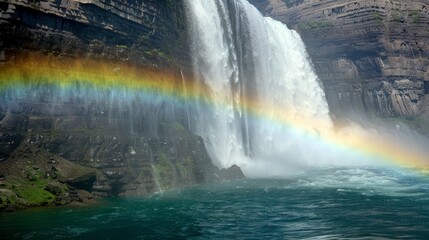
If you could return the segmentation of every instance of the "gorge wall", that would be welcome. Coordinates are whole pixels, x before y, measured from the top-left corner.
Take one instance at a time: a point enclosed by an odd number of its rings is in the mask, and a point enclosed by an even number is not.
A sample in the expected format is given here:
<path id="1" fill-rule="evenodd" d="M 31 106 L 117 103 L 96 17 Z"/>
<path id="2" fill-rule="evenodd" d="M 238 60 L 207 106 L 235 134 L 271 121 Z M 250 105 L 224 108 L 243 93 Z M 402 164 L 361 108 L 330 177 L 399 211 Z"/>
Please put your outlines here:
<path id="1" fill-rule="evenodd" d="M 379 117 L 402 117 L 428 119 L 429 65 L 429 1 L 423 0 L 400 1 L 395 0 L 251 0 L 264 14 L 281 21 L 301 34 L 319 77 L 323 82 L 328 102 L 333 116 L 338 118 L 347 117 L 359 117 L 363 114 Z"/>
<path id="2" fill-rule="evenodd" d="M 171 67 L 171 65 L 186 65 L 189 61 L 186 25 L 186 18 L 184 14 L 184 7 L 182 1 L 154 0 L 141 1 L 133 0 L 124 1 L 106 0 L 59 0 L 51 1 L 18 0 L 14 1 L 0 1 L 0 61 L 12 60 L 17 51 L 37 51 L 60 57 L 79 57 L 147 65 L 154 67 Z"/>
<path id="3" fill-rule="evenodd" d="M 58 83 L 62 76 L 83 70 L 103 68 L 94 75 L 126 75 L 128 71 L 143 71 L 166 73 L 171 78 L 181 80 L 187 77 L 190 61 L 183 1 L 153 0 L 142 1 L 132 0 L 64 0 L 48 1 L 18 0 L 14 1 L 0 1 L 0 120 L 0 211 L 32 206 L 68 203 L 72 201 L 80 201 L 97 196 L 105 197 L 118 195 L 147 194 L 166 189 L 211 181 L 222 175 L 209 158 L 201 138 L 190 133 L 185 118 L 186 112 L 180 104 L 176 106 L 152 96 L 139 95 L 128 89 L 103 88 L 99 89 L 77 83 L 66 88 L 36 79 L 33 85 L 14 84 L 11 68 L 21 72 L 28 66 L 28 81 L 33 72 L 45 69 L 47 75 L 58 71 Z"/>

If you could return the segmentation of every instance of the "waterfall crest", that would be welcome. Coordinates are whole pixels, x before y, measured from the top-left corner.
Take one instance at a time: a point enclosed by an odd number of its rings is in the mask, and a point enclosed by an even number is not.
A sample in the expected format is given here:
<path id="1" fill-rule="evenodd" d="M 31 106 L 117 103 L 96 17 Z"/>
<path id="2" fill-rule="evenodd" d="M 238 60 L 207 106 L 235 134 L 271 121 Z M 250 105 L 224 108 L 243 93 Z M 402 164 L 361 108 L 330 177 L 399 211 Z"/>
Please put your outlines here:
<path id="1" fill-rule="evenodd" d="M 187 6 L 192 43 L 192 52 L 194 71 L 199 83 L 209 89 L 210 100 L 213 104 L 209 107 L 196 104 L 195 109 L 196 121 L 193 127 L 194 132 L 203 137 L 210 155 L 216 164 L 223 167 L 236 163 L 241 165 L 249 175 L 268 162 L 274 169 L 276 164 L 281 165 L 292 155 L 301 162 L 310 161 L 306 144 L 291 128 L 265 120 L 275 119 L 286 111 L 291 121 L 299 121 L 303 119 L 317 119 L 317 126 L 306 126 L 319 132 L 320 126 L 330 128 L 332 124 L 324 92 L 312 67 L 299 34 L 289 29 L 283 24 L 270 18 L 262 16 L 257 9 L 245 0 L 187 0 Z M 249 104 L 253 109 L 263 108 L 265 113 L 262 119 L 249 114 Z"/>

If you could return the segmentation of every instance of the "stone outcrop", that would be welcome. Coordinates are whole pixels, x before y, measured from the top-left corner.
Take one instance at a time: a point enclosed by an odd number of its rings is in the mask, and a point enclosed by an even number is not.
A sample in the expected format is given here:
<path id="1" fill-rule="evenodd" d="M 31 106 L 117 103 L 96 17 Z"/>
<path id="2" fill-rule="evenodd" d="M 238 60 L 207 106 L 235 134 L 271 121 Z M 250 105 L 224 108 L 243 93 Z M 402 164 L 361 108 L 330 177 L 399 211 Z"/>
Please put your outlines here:
<path id="1" fill-rule="evenodd" d="M 356 118 L 365 114 L 378 117 L 413 117 L 426 115 L 421 105 L 425 103 L 424 98 L 429 91 L 429 1 L 425 0 L 402 1 L 396 0 L 282 0 L 251 0 L 255 5 L 265 14 L 285 23 L 299 32 L 304 41 L 317 73 L 323 83 L 329 105 L 334 116 L 339 118 L 350 117 Z"/>
<path id="2" fill-rule="evenodd" d="M 133 0 L 122 1 L 116 0 L 60 0 L 56 1 L 40 0 L 17 0 L 15 1 L 0 1 L 0 61 L 13 60 L 16 52 L 27 51 L 37 51 L 45 54 L 63 57 L 76 57 L 126 62 L 159 68 L 167 68 L 188 66 L 189 62 L 186 25 L 186 18 L 182 1 L 154 0 L 147 0 L 143 1 Z"/>
<path id="3" fill-rule="evenodd" d="M 88 201 L 94 197 L 91 193 L 93 184 L 96 180 L 97 170 L 82 166 L 55 155 L 49 153 L 43 149 L 30 143 L 24 143 L 12 153 L 9 160 L 0 163 L 0 171 L 3 175 L 0 186 L 0 211 L 4 210 L 8 211 L 35 206 L 52 205 L 61 205 L 69 203 L 73 201 L 81 202 Z"/>
<path id="4" fill-rule="evenodd" d="M 231 180 L 244 179 L 245 177 L 240 167 L 234 164 L 228 168 L 226 168 L 220 169 L 219 174 L 219 179 L 224 180 Z"/>

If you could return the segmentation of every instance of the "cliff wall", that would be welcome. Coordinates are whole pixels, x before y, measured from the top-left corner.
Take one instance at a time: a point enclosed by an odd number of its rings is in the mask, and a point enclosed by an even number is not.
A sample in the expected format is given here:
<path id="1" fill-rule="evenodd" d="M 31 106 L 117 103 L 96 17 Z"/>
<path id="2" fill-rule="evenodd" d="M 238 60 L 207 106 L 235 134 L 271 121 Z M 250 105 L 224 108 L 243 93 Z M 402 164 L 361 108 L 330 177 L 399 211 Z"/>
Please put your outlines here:
<path id="1" fill-rule="evenodd" d="M 71 86 L 62 87 L 61 76 L 72 76 L 77 71 L 94 68 L 104 69 L 92 75 L 118 76 L 140 69 L 143 77 L 145 70 L 169 74 L 181 85 L 190 63 L 183 1 L 157 0 L 54 0 L 17 0 L 0 2 L 0 211 L 39 205 L 64 204 L 73 201 L 82 201 L 97 196 L 106 197 L 120 195 L 147 194 L 172 188 L 207 182 L 217 178 L 218 169 L 212 164 L 201 138 L 188 132 L 185 118 L 186 112 L 182 105 L 134 92 L 132 86 L 108 87 L 92 88 L 78 82 Z M 32 73 L 43 70 L 47 73 L 54 71 L 58 74 L 58 84 L 45 83 L 45 79 L 33 79 Z M 17 69 L 20 79 L 10 74 L 12 68 Z M 24 63 L 28 63 L 29 71 L 23 75 Z M 16 80 L 30 83 L 21 85 Z"/>
<path id="2" fill-rule="evenodd" d="M 363 114 L 379 117 L 427 117 L 426 109 L 429 87 L 429 0 L 412 0 L 408 1 L 388 0 L 251 0 L 255 5 L 265 14 L 286 24 L 301 34 L 319 77 L 323 82 L 328 102 L 334 117 L 359 117 Z"/>
<path id="3" fill-rule="evenodd" d="M 53 55 L 61 57 L 76 57 L 126 62 L 159 68 L 183 67 L 188 64 L 189 53 L 187 41 L 186 20 L 182 1 L 154 0 L 139 1 L 135 0 L 122 1 L 116 0 L 58 0 L 52 1 L 16 0 L 14 1 L 0 1 L 0 60 L 7 61 L 14 58 L 17 51 L 39 51 L 49 55 Z"/>

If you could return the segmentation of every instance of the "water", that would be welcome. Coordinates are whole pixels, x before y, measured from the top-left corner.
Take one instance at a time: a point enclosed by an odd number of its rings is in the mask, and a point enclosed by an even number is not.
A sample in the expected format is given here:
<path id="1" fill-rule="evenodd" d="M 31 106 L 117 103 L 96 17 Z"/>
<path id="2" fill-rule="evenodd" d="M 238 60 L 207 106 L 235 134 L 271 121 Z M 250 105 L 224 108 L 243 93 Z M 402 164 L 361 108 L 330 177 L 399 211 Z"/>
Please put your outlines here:
<path id="1" fill-rule="evenodd" d="M 182 100 L 153 92 L 154 93 L 142 90 L 134 90 L 130 88 L 106 87 L 100 87 L 94 84 L 90 84 L 82 83 L 77 80 L 74 84 L 68 87 L 63 87 L 52 84 L 44 84 L 36 83 L 32 85 L 24 86 L 18 86 L 5 90 L 0 93 L 0 108 L 7 112 L 17 112 L 25 114 L 56 117 L 61 116 L 67 117 L 76 116 L 83 118 L 92 118 L 99 129 L 104 127 L 112 132 L 117 130 L 125 134 L 134 135 L 151 135 L 158 136 L 158 125 L 160 122 L 173 123 L 179 123 L 184 126 L 188 126 L 188 120 L 186 114 L 186 104 Z"/>
<path id="2" fill-rule="evenodd" d="M 209 99 L 213 104 L 209 108 L 205 105 L 196 105 L 196 117 L 193 131 L 204 138 L 209 153 L 214 162 L 221 167 L 227 167 L 234 163 L 241 165 L 248 175 L 253 175 L 263 164 L 267 168 L 281 156 L 292 155 L 294 159 L 306 159 L 305 152 L 292 150 L 308 144 L 301 135 L 281 125 L 271 123 L 286 115 L 290 122 L 303 122 L 307 119 L 313 119 L 304 128 L 320 132 L 325 128 L 330 129 L 332 125 L 324 93 L 308 59 L 304 44 L 298 34 L 281 23 L 261 15 L 258 10 L 245 0 L 232 1 L 228 0 L 190 0 L 186 2 L 189 14 L 189 23 L 192 35 L 192 53 L 195 74 L 201 84 L 209 89 Z M 256 118 L 249 113 L 256 109 L 264 109 L 262 118 Z"/>
<path id="3" fill-rule="evenodd" d="M 246 0 L 187 0 L 191 28 L 194 70 L 202 89 L 209 88 L 209 100 L 203 104 L 184 102 L 179 109 L 167 107 L 164 99 L 127 91 L 96 91 L 77 88 L 61 93 L 52 103 L 68 99 L 94 99 L 87 103 L 87 112 L 99 116 L 109 115 L 107 119 L 130 119 L 126 129 L 133 134 L 140 134 L 154 127 L 144 126 L 139 132 L 134 120 L 150 116 L 149 122 L 156 122 L 164 118 L 171 121 L 181 112 L 183 124 L 204 138 L 209 154 L 218 165 L 223 166 L 238 163 L 249 176 L 268 177 L 281 175 L 281 179 L 253 179 L 218 183 L 208 186 L 198 186 L 177 190 L 163 191 L 148 198 L 120 198 L 106 199 L 96 205 L 84 207 L 71 206 L 28 210 L 0 214 L 1 239 L 297 239 L 363 239 L 386 238 L 425 239 L 429 234 L 429 180 L 410 171 L 391 168 L 354 166 L 350 161 L 373 162 L 366 156 L 356 154 L 352 160 L 346 152 L 319 139 L 316 134 L 306 134 L 274 121 L 287 114 L 289 122 L 302 122 L 312 119 L 304 129 L 323 135 L 323 130 L 332 128 L 328 108 L 323 91 L 312 68 L 299 35 L 280 23 L 268 18 L 264 18 Z M 325 160 L 342 162 L 347 167 L 322 167 Z M 251 115 L 252 110 L 264 108 L 264 115 L 255 117 Z M 25 89 L 24 94 L 16 93 L 18 97 L 30 95 L 32 89 Z M 99 103 L 108 106 L 102 109 L 94 108 Z M 183 89 L 187 90 L 186 81 L 182 79 Z"/>
<path id="4" fill-rule="evenodd" d="M 0 229 L 3 239 L 298 239 L 393 239 L 426 239 L 429 234 L 429 180 L 418 176 L 410 171 L 401 171 L 392 169 L 362 168 L 313 168 L 281 180 L 244 180 L 218 183 L 210 186 L 199 186 L 178 190 L 172 190 L 146 198 L 119 198 L 106 200 L 94 206 L 82 207 L 60 207 L 28 210 L 12 213 L 1 213 L 0 218 Z"/>

